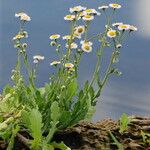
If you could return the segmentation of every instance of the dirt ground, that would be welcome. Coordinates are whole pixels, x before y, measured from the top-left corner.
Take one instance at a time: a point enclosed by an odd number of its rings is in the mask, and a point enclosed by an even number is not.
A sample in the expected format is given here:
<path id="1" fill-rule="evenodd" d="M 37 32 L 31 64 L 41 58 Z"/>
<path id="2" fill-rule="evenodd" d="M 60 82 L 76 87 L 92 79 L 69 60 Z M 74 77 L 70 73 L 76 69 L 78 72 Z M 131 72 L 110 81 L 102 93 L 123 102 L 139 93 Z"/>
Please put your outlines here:
<path id="1" fill-rule="evenodd" d="M 98 122 L 96 123 L 82 122 L 71 128 L 66 129 L 64 132 L 59 133 L 55 136 L 55 140 L 59 142 L 60 141 L 64 141 L 65 144 L 69 146 L 72 150 L 123 150 L 150 150 L 150 137 L 146 136 L 145 142 L 143 142 L 143 138 L 141 134 L 141 130 L 145 133 L 150 133 L 150 117 L 132 116 L 130 116 L 131 121 L 126 131 L 122 134 L 119 133 L 119 121 L 115 121 L 110 119 L 106 119 Z M 123 149 L 119 149 L 114 141 L 110 135 L 110 131 L 112 133 L 117 140 L 123 147 Z"/>
<path id="2" fill-rule="evenodd" d="M 150 116 L 148 117 L 134 116 L 129 116 L 130 120 L 131 120 L 129 125 L 125 132 L 124 131 L 122 135 L 119 131 L 119 121 L 115 121 L 111 119 L 108 119 L 102 120 L 96 123 L 85 122 L 81 122 L 73 127 L 71 128 L 67 128 L 67 129 L 56 134 L 53 140 L 57 141 L 58 142 L 62 141 L 73 150 L 125 150 L 150 150 Z M 28 150 L 19 139 L 20 138 L 16 138 L 14 150 Z M 0 141 L 0 150 L 5 150 L 6 148 L 6 144 L 2 141 Z M 109 134 L 112 134 L 122 147 L 119 149 L 116 143 Z M 143 140 L 143 137 L 141 133 L 146 133 Z"/>

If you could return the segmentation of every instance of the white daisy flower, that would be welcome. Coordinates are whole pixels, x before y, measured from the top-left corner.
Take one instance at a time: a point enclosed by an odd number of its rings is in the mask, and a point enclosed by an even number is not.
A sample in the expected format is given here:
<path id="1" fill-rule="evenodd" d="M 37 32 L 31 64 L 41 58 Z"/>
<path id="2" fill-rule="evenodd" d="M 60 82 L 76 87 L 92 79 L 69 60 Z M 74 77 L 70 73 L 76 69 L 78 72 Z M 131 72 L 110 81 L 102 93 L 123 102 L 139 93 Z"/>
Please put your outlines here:
<path id="1" fill-rule="evenodd" d="M 60 35 L 58 34 L 54 34 L 49 37 L 51 40 L 55 40 L 60 38 Z"/>
<path id="2" fill-rule="evenodd" d="M 118 27 L 119 25 L 123 25 L 123 23 L 121 22 L 115 22 L 117 23 L 113 23 L 112 26 L 114 27 Z"/>
<path id="3" fill-rule="evenodd" d="M 121 7 L 121 5 L 120 4 L 112 3 L 113 4 L 109 4 L 109 7 L 116 9 L 120 9 Z"/>
<path id="4" fill-rule="evenodd" d="M 49 64 L 52 66 L 54 65 L 55 66 L 61 63 L 60 61 L 54 61 Z"/>
<path id="5" fill-rule="evenodd" d="M 66 63 L 65 66 L 65 68 L 69 69 L 74 67 L 74 64 L 70 63 Z"/>
<path id="6" fill-rule="evenodd" d="M 123 31 L 128 30 L 130 29 L 130 25 L 126 24 L 121 24 L 123 25 L 120 25 L 119 24 L 118 29 L 122 31 L 123 29 Z"/>
<path id="7" fill-rule="evenodd" d="M 89 41 L 80 41 L 80 44 L 84 45 L 82 44 L 87 44 L 91 46 L 93 45 L 93 43 Z"/>
<path id="8" fill-rule="evenodd" d="M 90 21 L 94 19 L 94 16 L 90 15 L 86 15 L 81 18 L 86 21 Z"/>
<path id="9" fill-rule="evenodd" d="M 107 32 L 107 36 L 111 38 L 115 38 L 117 35 L 117 34 L 116 30 L 110 30 Z"/>
<path id="10" fill-rule="evenodd" d="M 23 12 L 19 12 L 21 13 L 17 13 L 16 12 L 15 17 L 19 18 L 17 17 L 22 17 L 20 16 L 27 14 Z"/>
<path id="11" fill-rule="evenodd" d="M 38 64 L 36 63 L 40 62 L 36 59 L 34 59 L 33 62 L 34 64 Z"/>
<path id="12" fill-rule="evenodd" d="M 74 6 L 76 7 L 73 7 L 69 9 L 70 13 L 76 12 L 80 12 L 86 9 L 86 7 L 78 6 Z"/>
<path id="13" fill-rule="evenodd" d="M 86 9 L 84 12 L 88 15 L 100 15 L 100 13 L 94 9 Z"/>
<path id="14" fill-rule="evenodd" d="M 98 7 L 99 10 L 105 10 L 109 8 L 109 6 L 105 5 Z"/>
<path id="15" fill-rule="evenodd" d="M 21 13 L 17 13 L 16 12 L 15 17 L 19 17 L 21 19 L 19 20 L 26 21 L 28 21 L 26 22 L 31 21 L 30 15 L 29 17 L 26 13 L 22 12 L 19 12 Z"/>
<path id="16" fill-rule="evenodd" d="M 78 47 L 78 45 L 74 42 L 72 43 L 71 44 L 70 48 L 73 49 L 77 49 Z M 68 48 L 68 44 L 66 44 L 66 48 Z"/>
<path id="17" fill-rule="evenodd" d="M 80 35 L 84 33 L 85 31 L 85 26 L 78 26 L 75 28 L 75 32 L 74 33 L 78 35 Z"/>
<path id="18" fill-rule="evenodd" d="M 92 46 L 90 44 L 84 43 L 84 45 L 83 43 L 81 47 L 83 51 L 88 53 L 92 51 Z"/>
<path id="19" fill-rule="evenodd" d="M 130 25 L 129 30 L 132 31 L 137 31 L 138 30 L 136 26 Z"/>
<path id="20" fill-rule="evenodd" d="M 37 55 L 33 56 L 33 59 L 39 61 L 46 59 L 45 58 L 45 57 L 40 55 Z"/>
<path id="21" fill-rule="evenodd" d="M 70 35 L 66 35 L 61 38 L 64 40 L 70 40 L 71 38 L 71 36 Z"/>
<path id="22" fill-rule="evenodd" d="M 75 15 L 66 15 L 64 18 L 64 20 L 71 21 L 75 19 L 76 18 Z"/>

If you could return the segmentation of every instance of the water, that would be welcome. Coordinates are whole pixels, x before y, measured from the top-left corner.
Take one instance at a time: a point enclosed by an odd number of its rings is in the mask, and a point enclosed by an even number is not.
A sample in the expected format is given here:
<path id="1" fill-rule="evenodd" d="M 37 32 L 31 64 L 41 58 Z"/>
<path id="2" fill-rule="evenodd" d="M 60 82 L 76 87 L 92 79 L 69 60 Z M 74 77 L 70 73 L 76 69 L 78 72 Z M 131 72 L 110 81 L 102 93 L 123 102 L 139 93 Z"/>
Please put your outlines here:
<path id="1" fill-rule="evenodd" d="M 120 0 L 120 4 L 124 7 L 120 10 L 118 10 L 116 21 L 122 21 L 126 23 L 137 25 L 139 30 L 124 44 L 121 54 L 121 60 L 117 67 L 123 72 L 123 75 L 119 78 L 115 76 L 111 77 L 103 92 L 102 96 L 99 101 L 97 107 L 97 111 L 93 120 L 98 120 L 106 117 L 117 118 L 124 112 L 131 115 L 132 114 L 149 115 L 150 107 L 150 49 L 149 51 L 150 43 L 150 20 L 149 22 L 150 12 L 149 8 L 150 2 L 149 0 Z M 10 73 L 15 64 L 16 58 L 16 51 L 13 47 L 11 40 L 18 30 L 18 24 L 14 15 L 17 12 L 23 11 L 28 13 L 32 17 L 32 21 L 26 26 L 26 29 L 29 33 L 29 53 L 31 60 L 33 55 L 40 54 L 46 56 L 46 60 L 40 64 L 37 85 L 41 86 L 48 81 L 49 75 L 53 70 L 49 65 L 52 60 L 56 58 L 55 52 L 49 45 L 49 35 L 54 33 L 67 34 L 69 30 L 68 25 L 62 18 L 68 13 L 68 8 L 80 4 L 85 6 L 97 8 L 98 6 L 112 2 L 109 0 L 83 0 L 85 1 L 78 0 L 74 1 L 58 0 L 44 0 L 43 2 L 40 0 L 25 0 L 1 0 L 0 3 L 0 90 L 10 81 Z M 95 63 L 95 55 L 91 53 L 87 55 L 85 55 L 81 63 L 80 82 L 83 83 L 87 79 L 89 79 Z M 90 34 L 91 35 L 95 32 L 101 30 L 98 23 L 103 24 L 103 17 L 100 19 L 96 19 L 93 24 Z M 109 55 L 109 49 L 104 53 Z"/>

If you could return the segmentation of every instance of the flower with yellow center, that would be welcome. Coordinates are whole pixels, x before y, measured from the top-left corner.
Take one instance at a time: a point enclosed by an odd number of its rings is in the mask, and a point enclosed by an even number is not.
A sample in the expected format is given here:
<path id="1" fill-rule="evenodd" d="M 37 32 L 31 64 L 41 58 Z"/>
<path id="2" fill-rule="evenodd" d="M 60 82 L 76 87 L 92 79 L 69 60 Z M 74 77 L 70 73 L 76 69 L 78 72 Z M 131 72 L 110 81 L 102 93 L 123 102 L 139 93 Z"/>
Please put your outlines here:
<path id="1" fill-rule="evenodd" d="M 20 19 L 23 21 L 28 21 L 26 22 L 30 21 L 31 21 L 31 20 L 30 16 L 26 15 L 22 15 Z"/>
<path id="2" fill-rule="evenodd" d="M 54 61 L 49 64 L 52 66 L 54 66 L 52 65 L 56 66 L 62 62 L 59 61 Z"/>
<path id="3" fill-rule="evenodd" d="M 84 43 L 84 45 L 83 43 L 81 47 L 83 51 L 88 53 L 92 51 L 92 46 L 90 44 L 86 43 Z"/>
<path id="4" fill-rule="evenodd" d="M 70 48 L 73 49 L 77 49 L 78 47 L 78 45 L 74 42 L 72 43 L 71 44 Z M 67 43 L 66 46 L 67 49 L 69 47 Z"/>
<path id="5" fill-rule="evenodd" d="M 65 66 L 65 68 L 70 69 L 74 67 L 74 64 L 70 63 L 66 63 Z"/>
<path id="6" fill-rule="evenodd" d="M 137 31 L 138 30 L 136 26 L 130 25 L 129 30 L 132 31 Z"/>
<path id="7" fill-rule="evenodd" d="M 64 40 L 70 40 L 71 38 L 71 36 L 70 35 L 66 35 L 61 38 Z"/>
<path id="8" fill-rule="evenodd" d="M 124 30 L 122 31 L 129 30 L 130 29 L 130 25 L 126 24 L 121 24 L 123 25 L 119 25 L 118 28 L 120 30 Z"/>
<path id="9" fill-rule="evenodd" d="M 105 10 L 109 8 L 107 5 L 104 5 L 97 8 L 100 10 Z"/>
<path id="10" fill-rule="evenodd" d="M 25 35 L 19 34 L 17 34 L 14 38 L 13 36 L 13 40 L 19 40 L 25 37 L 23 36 Z"/>
<path id="11" fill-rule="evenodd" d="M 82 44 L 87 44 L 91 46 L 93 45 L 93 43 L 89 41 L 81 41 L 80 44 L 84 45 Z"/>
<path id="12" fill-rule="evenodd" d="M 23 12 L 19 12 L 21 13 L 17 13 L 16 12 L 15 17 L 22 17 L 20 16 L 27 14 Z"/>
<path id="13" fill-rule="evenodd" d="M 63 20 L 72 21 L 76 18 L 75 15 L 67 15 L 63 18 L 65 19 Z"/>
<path id="14" fill-rule="evenodd" d="M 86 15 L 81 18 L 86 21 L 90 21 L 94 19 L 94 16 L 90 15 Z"/>
<path id="15" fill-rule="evenodd" d="M 40 55 L 36 55 L 34 56 L 33 57 L 33 63 L 37 64 L 38 62 L 44 60 L 45 58 L 45 57 Z"/>
<path id="16" fill-rule="evenodd" d="M 88 15 L 100 15 L 100 13 L 94 9 L 86 9 L 84 12 Z"/>
<path id="17" fill-rule="evenodd" d="M 36 55 L 32 57 L 34 58 L 32 59 L 36 59 L 40 61 L 40 60 L 44 60 L 45 57 L 40 55 Z"/>
<path id="18" fill-rule="evenodd" d="M 76 12 L 80 12 L 86 9 L 85 7 L 80 6 L 76 6 L 74 7 L 73 7 L 69 9 L 70 13 Z"/>
<path id="19" fill-rule="evenodd" d="M 58 34 L 54 34 L 49 37 L 51 40 L 55 40 L 60 38 L 60 35 Z"/>
<path id="20" fill-rule="evenodd" d="M 114 9 L 120 9 L 121 7 L 121 5 L 120 4 L 112 3 L 113 4 L 109 4 L 109 8 L 110 7 Z"/>
<path id="21" fill-rule="evenodd" d="M 121 22 L 115 22 L 117 23 L 113 23 L 112 26 L 114 27 L 118 27 L 119 25 L 123 25 L 123 23 Z"/>
<path id="22" fill-rule="evenodd" d="M 115 38 L 117 35 L 117 34 L 116 30 L 110 30 L 107 32 L 107 36 L 111 38 Z"/>
<path id="23" fill-rule="evenodd" d="M 17 13 L 16 12 L 15 17 L 19 17 L 21 19 L 19 20 L 26 21 L 28 21 L 26 22 L 31 21 L 30 15 L 29 17 L 26 13 L 22 12 L 19 12 L 21 13 Z"/>
<path id="24" fill-rule="evenodd" d="M 80 35 L 84 33 L 85 31 L 85 26 L 78 26 L 75 28 L 75 32 L 74 33 L 78 35 Z"/>

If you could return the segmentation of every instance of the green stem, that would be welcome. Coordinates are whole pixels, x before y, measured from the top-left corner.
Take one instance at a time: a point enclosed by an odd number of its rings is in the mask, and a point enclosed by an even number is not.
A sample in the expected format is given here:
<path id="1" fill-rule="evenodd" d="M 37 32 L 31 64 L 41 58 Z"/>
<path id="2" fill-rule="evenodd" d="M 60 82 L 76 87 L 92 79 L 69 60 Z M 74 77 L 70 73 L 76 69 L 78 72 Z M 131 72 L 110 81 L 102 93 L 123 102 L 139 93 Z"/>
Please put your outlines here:
<path id="1" fill-rule="evenodd" d="M 113 53 L 112 53 L 109 65 L 108 66 L 104 77 L 99 88 L 96 93 L 92 100 L 93 102 L 94 100 L 94 99 L 98 97 L 99 96 L 100 96 L 102 90 L 107 81 L 110 74 L 110 72 L 113 62 L 113 55 L 114 57 Z"/>
<path id="2" fill-rule="evenodd" d="M 34 80 L 33 82 L 34 79 L 32 71 L 31 72 L 30 66 L 28 62 L 28 58 L 26 52 L 23 53 L 24 59 L 24 63 L 26 67 L 29 77 L 29 82 L 32 88 L 35 89 Z"/>
<path id="3" fill-rule="evenodd" d="M 85 28 L 85 29 L 84 41 L 86 41 L 88 36 L 88 32 L 90 25 L 90 21 L 86 21 Z"/>
<path id="4" fill-rule="evenodd" d="M 89 87 L 87 91 L 88 92 L 90 88 L 93 84 L 96 78 L 98 73 L 99 73 L 100 69 L 101 64 L 100 66 L 101 62 L 101 60 L 104 47 L 102 43 L 100 50 L 99 48 L 99 50 L 97 55 L 98 57 L 97 63 L 95 69 L 94 73 L 93 74 L 92 79 L 89 85 Z"/>
<path id="5" fill-rule="evenodd" d="M 71 25 L 71 35 L 70 33 L 71 36 L 69 41 L 68 42 L 67 56 L 67 62 L 69 60 L 71 52 L 71 45 L 73 41 L 74 29 L 76 21 L 73 21 Z"/>

